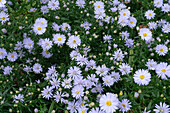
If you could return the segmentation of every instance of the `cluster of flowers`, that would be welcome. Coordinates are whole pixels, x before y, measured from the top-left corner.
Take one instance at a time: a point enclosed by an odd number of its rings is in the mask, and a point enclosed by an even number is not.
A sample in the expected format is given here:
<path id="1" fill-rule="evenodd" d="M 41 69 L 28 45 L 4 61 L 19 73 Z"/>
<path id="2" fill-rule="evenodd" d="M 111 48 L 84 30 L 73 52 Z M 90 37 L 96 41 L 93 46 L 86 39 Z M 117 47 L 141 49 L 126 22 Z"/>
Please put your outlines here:
<path id="1" fill-rule="evenodd" d="M 139 21 L 126 5 L 130 4 L 133 1 L 127 0 L 122 2 L 118 0 L 104 1 L 94 1 L 76 0 L 75 4 L 74 1 L 41 0 L 40 4 L 41 6 L 40 10 L 43 15 L 60 10 L 61 3 L 64 8 L 69 6 L 71 4 L 79 8 L 76 10 L 84 10 L 88 18 L 89 14 L 97 23 L 93 24 L 90 20 L 86 19 L 79 23 L 78 27 L 84 32 L 81 36 L 77 31 L 73 32 L 75 28 L 73 24 L 65 22 L 61 23 L 60 25 L 45 16 L 36 18 L 33 25 L 30 26 L 26 29 L 31 29 L 27 32 L 23 33 L 24 38 L 20 41 L 17 40 L 12 52 L 8 50 L 10 48 L 0 47 L 0 60 L 4 61 L 1 66 L 2 71 L 4 76 L 11 76 L 13 72 L 17 72 L 14 69 L 13 63 L 22 62 L 23 66 L 19 71 L 22 71 L 26 74 L 45 75 L 40 78 L 36 79 L 35 83 L 38 84 L 45 83 L 46 87 L 40 87 L 41 90 L 38 95 L 42 96 L 47 101 L 53 101 L 64 104 L 66 109 L 71 113 L 112 113 L 118 111 L 127 112 L 135 108 L 129 98 L 120 98 L 117 93 L 112 90 L 114 85 L 121 83 L 129 77 L 131 77 L 131 83 L 138 87 L 147 87 L 151 81 L 154 81 L 153 77 L 157 79 L 168 80 L 170 76 L 170 65 L 163 58 L 169 55 L 169 50 L 168 46 L 169 40 L 164 38 L 162 42 L 160 37 L 167 36 L 170 31 L 170 23 L 166 19 L 154 20 L 156 16 L 156 8 L 162 13 L 166 15 L 170 12 L 170 0 L 166 3 L 163 3 L 163 0 L 154 0 L 152 3 L 155 9 L 155 10 L 147 10 L 143 16 L 147 21 L 147 27 L 139 28 L 137 25 Z M 143 68 L 136 66 L 135 68 L 128 60 L 132 58 L 130 49 L 135 51 L 135 47 L 143 46 L 151 52 L 151 57 L 145 58 Z M 67 55 L 70 60 L 68 66 L 61 70 L 53 62 L 43 62 L 44 58 L 47 61 L 51 58 L 58 57 L 54 51 L 59 49 L 58 48 L 64 49 L 69 48 L 70 53 Z M 4 36 L 9 32 L 5 25 L 10 19 L 6 5 L 9 7 L 14 3 L 4 0 L 0 0 L 0 20 L 3 27 L 2 32 Z M 92 25 L 96 31 L 96 26 L 100 28 L 108 30 L 108 26 L 114 27 L 116 27 L 114 33 L 116 34 L 118 30 L 120 37 L 117 41 L 112 33 L 106 32 L 101 36 L 93 32 Z M 154 110 L 157 113 L 169 113 L 170 111 L 169 105 L 161 101 L 160 105 L 156 104 L 153 110 L 146 111 L 147 109 L 142 110 L 143 113 L 149 113 Z M 101 45 L 105 45 L 102 49 L 102 54 L 96 55 L 90 44 L 92 39 L 97 39 L 101 37 Z M 13 96 L 14 104 L 23 103 L 26 97 L 24 94 L 19 93 Z M 40 52 L 40 48 L 42 51 L 42 57 L 35 62 L 31 61 L 27 55 L 33 55 L 38 58 L 39 56 L 35 54 Z M 161 36 L 160 34 L 155 38 L 154 32 L 160 28 Z M 35 13 L 38 9 L 31 8 L 29 12 Z M 134 92 L 135 98 L 139 98 L 139 93 Z M 154 59 L 154 56 L 158 56 L 162 60 Z M 60 19 L 59 15 L 55 15 L 55 19 Z M 50 67 L 46 67 L 44 64 L 49 63 Z M 113 17 L 112 13 L 116 13 L 117 17 Z M 34 108 L 34 112 L 38 112 L 38 108 Z M 25 27 L 19 26 L 19 29 L 25 29 Z M 136 34 L 129 31 L 129 29 L 135 32 L 137 31 Z M 122 91 L 121 90 L 119 96 L 123 96 Z M 86 41 L 87 37 L 93 37 Z M 24 57 L 26 60 L 22 61 L 20 60 Z M 135 43 L 138 42 L 135 38 L 141 42 L 139 43 Z M 19 88 L 20 92 L 24 89 Z M 89 9 L 91 14 L 87 13 Z M 48 31 L 51 34 L 46 35 Z M 93 47 L 97 50 L 101 48 L 97 48 Z M 2 100 L 0 104 L 4 104 Z M 68 7 L 66 11 L 70 10 Z M 86 8 L 89 4 L 90 7 Z M 91 12 L 92 9 L 95 12 Z M 110 60 L 104 60 L 105 58 Z"/>

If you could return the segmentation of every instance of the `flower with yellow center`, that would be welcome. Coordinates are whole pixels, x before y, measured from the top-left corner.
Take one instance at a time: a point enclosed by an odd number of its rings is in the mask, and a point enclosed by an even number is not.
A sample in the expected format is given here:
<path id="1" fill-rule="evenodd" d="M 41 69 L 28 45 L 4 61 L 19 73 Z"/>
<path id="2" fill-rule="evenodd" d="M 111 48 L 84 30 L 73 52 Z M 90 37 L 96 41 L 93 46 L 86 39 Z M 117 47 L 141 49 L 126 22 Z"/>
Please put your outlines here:
<path id="1" fill-rule="evenodd" d="M 140 75 L 140 78 L 143 79 L 146 77 L 144 75 Z"/>
<path id="2" fill-rule="evenodd" d="M 167 69 L 162 69 L 162 73 L 163 71 L 165 74 L 166 70 Z"/>
<path id="3" fill-rule="evenodd" d="M 107 100 L 106 103 L 107 106 L 111 106 L 111 101 L 109 100 Z"/>
<path id="4" fill-rule="evenodd" d="M 38 30 L 42 30 L 41 29 L 40 25 L 39 27 L 37 27 Z"/>

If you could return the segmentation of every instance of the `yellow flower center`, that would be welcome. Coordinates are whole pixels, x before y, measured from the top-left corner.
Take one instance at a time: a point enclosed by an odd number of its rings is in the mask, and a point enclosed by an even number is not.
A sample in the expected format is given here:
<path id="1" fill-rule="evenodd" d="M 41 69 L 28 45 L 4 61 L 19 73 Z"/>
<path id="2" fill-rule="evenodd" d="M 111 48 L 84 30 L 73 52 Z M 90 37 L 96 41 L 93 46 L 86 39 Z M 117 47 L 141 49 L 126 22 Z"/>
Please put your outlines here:
<path id="1" fill-rule="evenodd" d="M 73 43 L 76 43 L 76 40 L 73 40 Z"/>
<path id="2" fill-rule="evenodd" d="M 131 24 L 133 24 L 133 21 L 130 21 Z"/>
<path id="3" fill-rule="evenodd" d="M 79 94 L 79 91 L 77 89 L 76 93 Z"/>
<path id="4" fill-rule="evenodd" d="M 39 22 L 43 24 L 43 21 L 41 21 Z"/>
<path id="5" fill-rule="evenodd" d="M 5 20 L 5 17 L 0 18 L 3 20 Z"/>
<path id="6" fill-rule="evenodd" d="M 123 16 L 126 16 L 126 13 L 124 11 Z"/>
<path id="7" fill-rule="evenodd" d="M 153 14 L 149 13 L 149 17 L 150 16 Z"/>
<path id="8" fill-rule="evenodd" d="M 61 38 L 59 36 L 58 41 L 61 41 Z"/>
<path id="9" fill-rule="evenodd" d="M 41 30 L 41 27 L 37 27 L 38 30 Z"/>
<path id="10" fill-rule="evenodd" d="M 106 103 L 107 106 L 110 106 L 111 105 L 111 101 L 107 100 Z"/>
<path id="11" fill-rule="evenodd" d="M 66 29 L 67 29 L 67 25 L 66 27 L 63 28 Z"/>
<path id="12" fill-rule="evenodd" d="M 85 110 L 82 110 L 82 113 L 85 113 Z"/>
<path id="13" fill-rule="evenodd" d="M 46 49 L 46 54 L 50 54 L 49 53 Z"/>
<path id="14" fill-rule="evenodd" d="M 81 106 L 84 106 L 84 103 L 82 101 Z"/>
<path id="15" fill-rule="evenodd" d="M 31 46 L 31 43 L 28 43 L 28 46 Z"/>
<path id="16" fill-rule="evenodd" d="M 125 104 L 122 104 L 123 107 L 125 107 Z"/>
<path id="17" fill-rule="evenodd" d="M 167 69 L 162 69 L 162 73 L 163 71 L 165 74 L 166 70 Z"/>
<path id="18" fill-rule="evenodd" d="M 143 79 L 146 77 L 144 75 L 140 75 L 140 78 Z"/>
<path id="19" fill-rule="evenodd" d="M 0 52 L 0 55 L 3 55 L 3 52 Z"/>
<path id="20" fill-rule="evenodd" d="M 107 79 L 106 82 L 107 83 L 109 83 Z"/>
<path id="21" fill-rule="evenodd" d="M 11 55 L 11 58 L 14 58 L 14 55 Z"/>
<path id="22" fill-rule="evenodd" d="M 161 48 L 160 51 L 163 51 L 163 48 Z"/>
<path id="23" fill-rule="evenodd" d="M 100 8 L 100 5 L 96 6 L 99 8 Z"/>
<path id="24" fill-rule="evenodd" d="M 49 43 L 48 42 L 45 43 L 48 47 Z"/>
<path id="25" fill-rule="evenodd" d="M 143 33 L 143 36 L 146 37 L 147 35 L 147 33 Z"/>

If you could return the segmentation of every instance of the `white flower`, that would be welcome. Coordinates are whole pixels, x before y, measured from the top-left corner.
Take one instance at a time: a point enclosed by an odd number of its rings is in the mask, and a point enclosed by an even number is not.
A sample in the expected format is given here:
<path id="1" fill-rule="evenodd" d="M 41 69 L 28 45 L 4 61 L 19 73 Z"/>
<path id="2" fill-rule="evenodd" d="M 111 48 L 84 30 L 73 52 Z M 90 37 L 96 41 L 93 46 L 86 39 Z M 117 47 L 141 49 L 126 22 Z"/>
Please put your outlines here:
<path id="1" fill-rule="evenodd" d="M 80 7 L 80 8 L 84 8 L 85 4 L 86 4 L 85 1 L 86 0 L 77 0 L 76 3 L 76 5 Z"/>
<path id="2" fill-rule="evenodd" d="M 35 23 L 33 26 L 33 32 L 34 30 L 35 34 L 42 35 L 44 32 L 45 34 L 46 28 L 46 27 L 40 23 L 35 24 L 37 23 Z"/>
<path id="3" fill-rule="evenodd" d="M 80 97 L 84 96 L 84 91 L 83 93 L 84 88 L 80 85 L 78 85 L 74 86 L 74 88 L 70 91 L 72 92 L 72 96 L 77 99 L 82 98 Z"/>
<path id="4" fill-rule="evenodd" d="M 4 59 L 7 55 L 6 49 L 2 48 L 0 48 L 0 59 Z"/>
<path id="5" fill-rule="evenodd" d="M 122 75 L 125 75 L 130 73 L 131 71 L 130 72 L 131 67 L 127 64 L 126 63 L 122 63 L 122 65 L 119 65 L 119 70 L 121 71 Z"/>
<path id="6" fill-rule="evenodd" d="M 160 106 L 156 104 L 155 107 L 157 108 L 152 111 L 155 111 L 155 113 L 169 113 L 170 111 L 169 105 L 165 105 L 167 104 L 165 103 L 160 102 Z"/>
<path id="7" fill-rule="evenodd" d="M 6 67 L 2 70 L 4 70 L 3 74 L 4 72 L 4 75 L 10 75 L 8 74 L 12 73 L 12 68 L 9 66 Z"/>
<path id="8" fill-rule="evenodd" d="M 40 64 L 39 63 L 35 63 L 33 66 L 33 71 L 36 73 L 38 73 L 42 72 L 42 68 Z"/>
<path id="9" fill-rule="evenodd" d="M 157 62 L 152 59 L 150 60 L 146 63 L 146 67 L 147 66 L 149 70 L 155 70 L 156 66 L 157 66 Z"/>
<path id="10" fill-rule="evenodd" d="M 98 19 L 102 19 L 106 16 L 105 11 L 106 10 L 100 9 L 96 10 L 95 11 L 95 18 Z"/>
<path id="11" fill-rule="evenodd" d="M 75 67 L 70 67 L 72 68 L 68 69 L 68 76 L 71 77 L 75 78 L 77 76 L 81 75 L 81 71 L 79 67 L 73 66 Z"/>
<path id="12" fill-rule="evenodd" d="M 81 43 L 81 39 L 77 36 L 71 35 L 73 36 L 70 36 L 68 40 L 68 44 L 70 48 L 77 48 L 78 45 L 79 47 Z"/>
<path id="13" fill-rule="evenodd" d="M 19 101 L 23 102 L 24 100 L 24 95 L 21 94 L 17 95 L 19 96 L 15 95 L 14 98 L 15 103 L 19 103 L 17 102 Z"/>
<path id="14" fill-rule="evenodd" d="M 168 49 L 165 45 L 161 44 L 160 44 L 156 46 L 156 51 L 159 55 L 160 56 L 164 56 L 168 53 Z"/>
<path id="15" fill-rule="evenodd" d="M 137 22 L 136 18 L 132 17 L 129 18 L 128 26 L 132 28 L 133 27 L 135 27 Z"/>
<path id="16" fill-rule="evenodd" d="M 71 30 L 71 26 L 70 25 L 66 23 L 62 23 L 61 27 L 60 25 L 62 31 L 66 32 Z"/>
<path id="17" fill-rule="evenodd" d="M 168 4 L 164 4 L 162 7 L 162 11 L 167 13 L 170 12 L 170 5 Z"/>
<path id="18" fill-rule="evenodd" d="M 66 37 L 64 35 L 60 34 L 55 34 L 54 36 L 53 34 L 53 39 L 54 43 L 58 45 L 59 46 L 64 44 L 66 39 Z"/>
<path id="19" fill-rule="evenodd" d="M 151 75 L 148 71 L 143 69 L 139 69 L 139 70 L 135 72 L 134 77 L 133 76 L 135 83 L 136 83 L 140 86 L 141 85 L 148 85 L 151 80 Z"/>
<path id="20" fill-rule="evenodd" d="M 155 7 L 160 8 L 162 6 L 163 2 L 163 0 L 154 0 L 154 2 L 153 2 Z"/>
<path id="21" fill-rule="evenodd" d="M 43 57 L 48 58 L 50 58 L 53 54 L 54 53 L 50 53 L 48 50 L 44 50 L 42 53 Z"/>
<path id="22" fill-rule="evenodd" d="M 42 94 L 43 98 L 45 98 L 49 100 L 50 97 L 51 99 L 52 95 L 52 87 L 46 86 L 46 88 L 43 88 L 42 92 L 41 90 L 41 96 Z"/>
<path id="23" fill-rule="evenodd" d="M 24 47 L 27 49 L 33 49 L 34 45 L 34 41 L 31 40 L 31 38 L 24 38 L 23 43 Z"/>
<path id="24" fill-rule="evenodd" d="M 162 62 L 161 63 L 157 65 L 156 70 L 157 75 L 158 73 L 158 77 L 161 77 L 162 79 L 166 79 L 168 78 L 164 75 L 168 75 L 166 76 L 170 77 L 170 65 L 167 64 L 169 63 Z"/>
<path id="25" fill-rule="evenodd" d="M 45 52 L 45 50 L 49 50 L 52 46 L 53 44 L 51 43 L 53 42 L 48 39 L 50 38 L 45 38 L 47 39 L 42 40 L 42 45 L 41 46 Z"/>
<path id="26" fill-rule="evenodd" d="M 144 110 L 142 113 L 150 113 L 152 111 L 146 111 L 146 106 Z"/>
<path id="27" fill-rule="evenodd" d="M 138 34 L 140 34 L 138 35 L 142 37 L 140 38 L 147 41 L 150 40 L 152 37 L 152 32 L 147 28 L 141 28 Z"/>
<path id="28" fill-rule="evenodd" d="M 151 19 L 155 17 L 155 14 L 153 10 L 149 10 L 145 12 L 145 17 L 150 20 Z"/>
<path id="29" fill-rule="evenodd" d="M 101 109 L 102 110 L 103 110 L 107 113 L 111 113 L 116 112 L 117 108 L 118 110 L 119 101 L 116 96 L 112 93 L 106 93 L 106 95 L 102 95 L 99 101 L 99 105 Z"/>
<path id="30" fill-rule="evenodd" d="M 96 74 L 102 76 L 108 75 L 107 74 L 109 70 L 109 68 L 108 68 L 104 65 L 103 64 L 101 68 L 99 65 L 96 69 Z"/>
<path id="31" fill-rule="evenodd" d="M 120 16 L 118 21 L 118 25 L 119 23 L 122 27 L 126 27 L 124 26 L 128 25 L 129 21 L 127 16 Z"/>
<path id="32" fill-rule="evenodd" d="M 48 3 L 48 8 L 50 8 L 52 10 L 56 10 L 59 6 L 59 1 L 57 0 L 50 0 Z"/>
<path id="33" fill-rule="evenodd" d="M 129 111 L 131 109 L 129 108 L 133 106 L 129 105 L 131 104 L 131 101 L 130 103 L 128 99 L 123 99 L 122 102 L 119 103 L 120 112 L 121 110 L 123 113 Z"/>
<path id="34" fill-rule="evenodd" d="M 102 83 L 106 86 L 110 86 L 109 87 L 114 84 L 114 80 L 111 76 L 105 75 L 107 76 L 102 77 L 102 79 L 104 83 Z"/>
<path id="35" fill-rule="evenodd" d="M 130 11 L 127 9 L 123 9 L 119 12 L 120 16 L 124 17 L 128 17 L 129 19 L 130 15 Z"/>
<path id="36" fill-rule="evenodd" d="M 13 62 L 17 60 L 18 56 L 19 55 L 15 52 L 11 52 L 13 53 L 8 53 L 7 58 L 8 60 Z"/>
<path id="37" fill-rule="evenodd" d="M 114 82 L 115 82 L 119 81 L 120 77 L 120 76 L 119 72 L 117 72 L 113 71 L 110 75 L 114 80 Z"/>
<path id="38" fill-rule="evenodd" d="M 42 24 L 42 26 L 47 27 L 47 20 L 44 18 L 37 18 L 35 22 L 35 24 Z"/>
<path id="39" fill-rule="evenodd" d="M 148 23 L 149 29 L 156 29 L 157 27 L 157 23 L 155 22 L 150 22 Z"/>
<path id="40" fill-rule="evenodd" d="M 94 8 L 97 10 L 102 9 L 103 11 L 104 7 L 104 3 L 100 1 L 96 1 L 94 4 Z"/>
<path id="41" fill-rule="evenodd" d="M 67 110 L 71 111 L 69 112 L 72 113 L 77 113 L 76 107 L 77 109 L 78 105 L 74 102 L 76 101 L 70 101 L 72 102 L 68 102 L 68 105 Z"/>
<path id="42" fill-rule="evenodd" d="M 114 59 L 116 59 L 118 61 L 122 61 L 124 57 L 124 55 L 121 50 L 117 50 L 116 52 L 115 50 L 113 57 L 114 55 Z"/>
<path id="43" fill-rule="evenodd" d="M 5 7 L 6 1 L 7 0 L 0 0 L 0 7 Z"/>
<path id="44" fill-rule="evenodd" d="M 10 20 L 9 19 L 8 17 L 9 15 L 2 11 L 0 13 L 0 20 L 3 25 L 6 21 Z"/>

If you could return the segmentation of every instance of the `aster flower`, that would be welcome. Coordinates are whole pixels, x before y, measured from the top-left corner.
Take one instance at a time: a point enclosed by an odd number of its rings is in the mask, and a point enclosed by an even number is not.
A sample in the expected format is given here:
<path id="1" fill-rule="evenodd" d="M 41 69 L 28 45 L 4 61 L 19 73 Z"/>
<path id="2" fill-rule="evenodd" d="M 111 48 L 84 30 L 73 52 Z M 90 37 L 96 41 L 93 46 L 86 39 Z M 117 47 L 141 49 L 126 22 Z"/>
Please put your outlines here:
<path id="1" fill-rule="evenodd" d="M 99 101 L 99 105 L 101 109 L 102 110 L 103 110 L 107 113 L 111 113 L 116 112 L 117 108 L 118 110 L 119 101 L 116 96 L 112 93 L 106 93 L 106 95 L 102 95 Z"/>
<path id="2" fill-rule="evenodd" d="M 119 13 L 121 17 L 128 17 L 129 19 L 130 15 L 130 11 L 127 9 L 122 9 Z"/>
<path id="3" fill-rule="evenodd" d="M 160 44 L 156 46 L 156 51 L 159 55 L 160 56 L 164 56 L 168 53 L 168 49 L 165 45 L 161 44 Z"/>
<path id="4" fill-rule="evenodd" d="M 133 106 L 129 105 L 131 104 L 131 101 L 130 103 L 128 99 L 123 99 L 122 102 L 119 103 L 120 112 L 121 110 L 123 113 L 129 111 L 131 109 L 129 108 Z"/>
<path id="5" fill-rule="evenodd" d="M 72 92 L 72 96 L 77 99 L 83 96 L 84 96 L 84 91 L 83 93 L 84 88 L 80 85 L 78 85 L 74 86 L 74 88 L 70 91 Z"/>
<path id="6" fill-rule="evenodd" d="M 108 75 L 107 74 L 109 70 L 109 68 L 108 68 L 104 65 L 100 66 L 99 65 L 96 69 L 96 74 L 102 76 Z"/>
<path id="7" fill-rule="evenodd" d="M 102 19 L 106 16 L 105 11 L 106 10 L 101 9 L 95 10 L 94 14 L 95 12 L 95 18 L 98 19 Z"/>
<path id="8" fill-rule="evenodd" d="M 38 73 L 42 72 L 42 68 L 40 64 L 39 63 L 35 63 L 33 66 L 33 71 L 36 73 Z"/>
<path id="9" fill-rule="evenodd" d="M 57 0 L 50 0 L 48 3 L 48 8 L 52 10 L 54 10 L 58 9 L 59 5 L 59 1 Z"/>
<path id="10" fill-rule="evenodd" d="M 4 70 L 3 74 L 4 72 L 4 75 L 10 75 L 8 74 L 12 73 L 12 67 L 8 66 L 3 69 Z"/>
<path id="11" fill-rule="evenodd" d="M 48 50 L 44 50 L 42 53 L 43 57 L 48 58 L 50 58 L 53 54 L 54 53 L 50 53 Z"/>
<path id="12" fill-rule="evenodd" d="M 137 21 L 136 18 L 132 17 L 130 17 L 129 20 L 128 26 L 132 28 L 136 26 Z"/>
<path id="13" fill-rule="evenodd" d="M 101 10 L 103 10 L 105 5 L 104 4 L 104 3 L 100 1 L 96 1 L 94 4 L 94 8 L 97 10 L 103 9 Z"/>
<path id="14" fill-rule="evenodd" d="M 166 13 L 170 12 L 170 5 L 168 4 L 163 4 L 162 9 L 162 11 Z"/>
<path id="15" fill-rule="evenodd" d="M 105 113 L 105 111 L 101 110 L 97 107 L 96 108 L 92 108 L 90 112 L 88 113 Z"/>
<path id="16" fill-rule="evenodd" d="M 0 48 L 0 59 L 4 59 L 7 55 L 6 49 L 2 48 Z"/>
<path id="17" fill-rule="evenodd" d="M 68 44 L 70 48 L 77 48 L 78 45 L 79 47 L 81 43 L 81 39 L 77 36 L 71 35 L 73 36 L 70 36 L 68 40 Z"/>
<path id="18" fill-rule="evenodd" d="M 33 49 L 34 46 L 34 42 L 35 41 L 31 40 L 31 38 L 24 38 L 23 43 L 24 47 L 27 49 Z"/>
<path id="19" fill-rule="evenodd" d="M 131 71 L 130 72 L 131 67 L 127 64 L 126 63 L 122 63 L 122 65 L 119 65 L 119 70 L 121 71 L 122 75 L 125 75 L 130 73 Z"/>
<path id="20" fill-rule="evenodd" d="M 147 66 L 149 70 L 155 70 L 156 66 L 157 66 L 157 62 L 152 59 L 150 60 L 146 63 L 146 67 Z"/>
<path id="21" fill-rule="evenodd" d="M 66 37 L 64 35 L 60 34 L 55 34 L 54 36 L 53 34 L 53 39 L 54 43 L 58 45 L 59 46 L 64 44 L 66 39 Z"/>
<path id="22" fill-rule="evenodd" d="M 141 35 L 141 39 L 144 40 L 148 41 L 149 40 L 152 38 L 152 32 L 147 28 L 141 28 L 138 34 L 139 34 L 140 37 Z"/>
<path id="23" fill-rule="evenodd" d="M 137 83 L 139 85 L 148 85 L 151 80 L 151 75 L 148 71 L 143 69 L 139 69 L 139 70 L 135 72 L 134 77 L 133 76 L 135 83 Z"/>
<path id="24" fill-rule="evenodd" d="M 44 18 L 37 18 L 35 22 L 35 24 L 40 24 L 45 27 L 47 27 L 47 20 Z"/>
<path id="25" fill-rule="evenodd" d="M 160 8 L 163 4 L 163 0 L 154 0 L 154 2 L 153 2 L 155 7 Z"/>
<path id="26" fill-rule="evenodd" d="M 42 40 L 42 45 L 41 46 L 45 52 L 45 50 L 50 50 L 48 49 L 52 48 L 52 44 L 53 46 L 52 41 L 51 42 L 49 38 L 45 38 L 47 39 Z"/>
<path id="27" fill-rule="evenodd" d="M 156 29 L 157 27 L 157 23 L 155 22 L 150 22 L 148 23 L 149 29 Z"/>
<path id="28" fill-rule="evenodd" d="M 62 23 L 61 27 L 60 25 L 62 31 L 67 32 L 71 30 L 71 26 L 70 25 L 66 23 Z"/>
<path id="29" fill-rule="evenodd" d="M 0 7 L 5 7 L 6 1 L 7 0 L 1 0 L 0 3 Z"/>
<path id="30" fill-rule="evenodd" d="M 107 76 L 102 77 L 103 83 L 105 86 L 109 86 L 109 87 L 113 85 L 114 84 L 114 80 L 111 76 L 105 75 Z"/>
<path id="31" fill-rule="evenodd" d="M 41 96 L 42 94 L 43 98 L 45 98 L 49 100 L 50 97 L 51 99 L 53 94 L 52 93 L 53 88 L 48 86 L 47 85 L 45 89 L 44 87 L 42 91 L 41 92 Z"/>
<path id="32" fill-rule="evenodd" d="M 33 26 L 33 31 L 36 33 L 34 34 L 43 35 L 41 34 L 45 33 L 46 29 L 46 27 L 40 23 L 35 23 Z"/>
<path id="33" fill-rule="evenodd" d="M 70 69 L 68 69 L 68 76 L 71 77 L 75 78 L 77 76 L 81 75 L 81 71 L 79 67 L 73 66 L 75 67 L 70 67 Z"/>
<path id="34" fill-rule="evenodd" d="M 125 42 L 125 46 L 129 47 L 133 47 L 134 43 L 135 42 L 131 39 L 127 39 Z"/>
<path id="35" fill-rule="evenodd" d="M 155 14 L 153 10 L 149 10 L 145 12 L 145 17 L 149 20 L 154 18 L 155 16 Z"/>
<path id="36" fill-rule="evenodd" d="M 41 12 L 44 14 L 49 12 L 49 10 L 47 6 L 45 5 L 46 6 L 41 6 Z"/>
<path id="37" fill-rule="evenodd" d="M 110 75 L 112 77 L 114 82 L 118 82 L 120 78 L 120 76 L 119 72 L 117 72 L 113 71 Z"/>
<path id="38" fill-rule="evenodd" d="M 3 25 L 6 21 L 9 21 L 9 17 L 8 19 L 9 15 L 8 14 L 2 11 L 0 13 L 0 20 Z M 3 2 L 0 2 L 0 6 L 1 4 Z M 3 1 L 4 0 L 2 0 L 2 1 Z"/>
<path id="39" fill-rule="evenodd" d="M 160 102 L 160 106 L 156 104 L 155 107 L 157 108 L 152 111 L 155 111 L 155 113 L 169 113 L 170 111 L 169 105 L 168 105 L 165 103 Z"/>
<path id="40" fill-rule="evenodd" d="M 168 75 L 166 76 L 170 77 L 170 65 L 167 64 L 169 63 L 162 62 L 156 66 L 156 72 L 159 78 L 160 76 L 162 79 L 166 79 L 168 78 L 164 75 Z"/>
<path id="41" fill-rule="evenodd" d="M 19 55 L 15 52 L 10 52 L 12 53 L 8 53 L 7 58 L 9 61 L 13 62 L 17 60 L 18 56 Z"/>
<path id="42" fill-rule="evenodd" d="M 121 50 L 117 50 L 116 52 L 115 50 L 113 57 L 114 55 L 114 59 L 116 59 L 118 61 L 122 61 L 124 57 L 124 55 Z"/>
<path id="43" fill-rule="evenodd" d="M 86 0 L 77 0 L 76 3 L 76 5 L 80 8 L 84 8 L 85 4 L 86 4 L 85 1 Z"/>
<path id="44" fill-rule="evenodd" d="M 75 102 L 76 101 L 72 101 L 68 102 L 68 104 L 67 110 L 71 111 L 69 112 L 72 113 L 77 113 L 77 109 L 76 111 L 77 107 L 77 106 Z"/>
<path id="45" fill-rule="evenodd" d="M 14 99 L 15 103 L 18 103 L 18 101 L 23 102 L 24 100 L 24 95 L 20 94 L 16 95 L 15 94 Z"/>
<path id="46" fill-rule="evenodd" d="M 83 26 L 85 30 L 89 30 L 91 25 L 92 25 L 92 24 L 86 21 L 83 23 Z"/>

